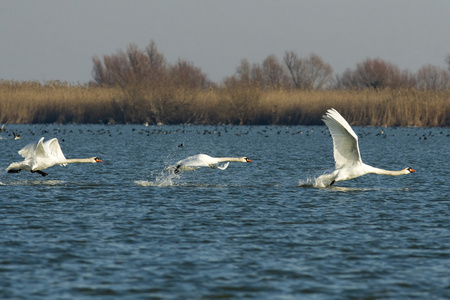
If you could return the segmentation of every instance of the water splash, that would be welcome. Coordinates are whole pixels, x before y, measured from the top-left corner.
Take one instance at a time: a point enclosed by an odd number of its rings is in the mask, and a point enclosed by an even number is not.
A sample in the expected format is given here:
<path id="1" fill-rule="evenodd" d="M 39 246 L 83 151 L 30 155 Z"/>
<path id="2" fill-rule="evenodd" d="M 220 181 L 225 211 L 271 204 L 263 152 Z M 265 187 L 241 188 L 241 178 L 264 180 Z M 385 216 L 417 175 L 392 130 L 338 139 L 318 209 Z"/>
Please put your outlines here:
<path id="1" fill-rule="evenodd" d="M 327 187 L 323 181 L 318 178 L 308 178 L 305 180 L 299 180 L 298 186 L 301 187 L 317 187 L 322 188 Z"/>
<path id="2" fill-rule="evenodd" d="M 330 176 L 330 174 L 326 174 L 316 177 L 310 177 L 305 180 L 299 180 L 299 185 L 297 186 L 302 187 L 325 188 L 333 191 L 344 192 L 355 192 L 379 190 L 379 188 L 365 188 L 349 187 L 345 187 L 333 185 L 330 185 L 331 181 Z"/>
<path id="3" fill-rule="evenodd" d="M 324 174 L 317 177 L 309 177 L 305 179 L 307 180 L 299 180 L 299 182 L 298 186 L 301 187 L 312 187 L 323 188 L 330 187 L 330 185 L 333 179 L 331 174 Z"/>
<path id="4" fill-rule="evenodd" d="M 315 187 L 315 178 L 307 178 L 304 180 L 300 179 L 298 185 L 300 187 Z"/>
<path id="5" fill-rule="evenodd" d="M 173 186 L 175 181 L 175 179 L 179 178 L 179 175 L 176 174 L 172 171 L 168 171 L 162 170 L 159 175 L 157 175 L 154 181 L 150 181 L 142 180 L 134 181 L 136 185 L 143 186 L 156 186 L 160 187 Z"/>

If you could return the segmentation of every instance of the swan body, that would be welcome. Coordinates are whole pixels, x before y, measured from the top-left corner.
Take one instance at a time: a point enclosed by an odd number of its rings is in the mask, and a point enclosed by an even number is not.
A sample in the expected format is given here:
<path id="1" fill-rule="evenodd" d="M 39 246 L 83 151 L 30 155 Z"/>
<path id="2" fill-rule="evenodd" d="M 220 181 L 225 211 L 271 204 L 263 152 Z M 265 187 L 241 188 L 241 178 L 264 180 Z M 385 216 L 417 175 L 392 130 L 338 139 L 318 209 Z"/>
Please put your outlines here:
<path id="1" fill-rule="evenodd" d="M 323 117 L 323 121 L 327 125 L 333 140 L 333 148 L 335 164 L 335 171 L 330 174 L 326 174 L 318 177 L 316 180 L 319 184 L 327 185 L 331 185 L 338 181 L 349 180 L 367 174 L 374 174 L 395 176 L 408 174 L 416 171 L 409 167 L 396 171 L 386 170 L 370 166 L 362 162 L 359 149 L 358 138 L 356 134 L 346 120 L 334 109 L 329 109 Z"/>
<path id="2" fill-rule="evenodd" d="M 197 155 L 191 156 L 179 161 L 173 166 L 169 167 L 169 169 L 173 169 L 175 174 L 181 171 L 186 171 L 193 170 L 197 169 L 201 167 L 208 167 L 212 169 L 217 169 L 225 170 L 228 166 L 230 162 L 242 162 L 244 163 L 253 161 L 246 157 L 212 157 L 208 155 L 204 154 L 199 154 Z M 225 164 L 221 166 L 219 164 L 225 161 Z"/>
<path id="3" fill-rule="evenodd" d="M 37 144 L 29 144 L 17 152 L 25 159 L 20 162 L 13 162 L 5 169 L 10 173 L 17 173 L 23 170 L 34 173 L 38 173 L 44 176 L 49 175 L 41 170 L 43 170 L 58 164 L 62 166 L 65 166 L 70 163 L 92 163 L 103 162 L 97 157 L 77 159 L 68 159 L 64 156 L 57 138 L 52 139 L 44 142 L 44 137 L 42 137 Z"/>

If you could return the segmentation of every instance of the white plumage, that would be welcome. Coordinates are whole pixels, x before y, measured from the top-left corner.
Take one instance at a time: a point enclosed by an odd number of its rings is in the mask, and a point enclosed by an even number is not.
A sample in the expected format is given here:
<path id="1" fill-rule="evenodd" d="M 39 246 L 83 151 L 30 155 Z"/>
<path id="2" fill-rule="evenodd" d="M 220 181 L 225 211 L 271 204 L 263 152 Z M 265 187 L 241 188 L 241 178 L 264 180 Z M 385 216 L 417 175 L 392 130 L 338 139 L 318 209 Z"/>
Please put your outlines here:
<path id="1" fill-rule="evenodd" d="M 11 163 L 6 169 L 9 173 L 17 173 L 23 170 L 34 173 L 36 172 L 44 176 L 49 175 L 41 171 L 58 164 L 64 166 L 65 166 L 69 163 L 91 163 L 102 162 L 98 157 L 93 157 L 85 159 L 68 159 L 64 156 L 57 138 L 52 139 L 44 142 L 44 136 L 35 144 L 30 144 L 24 147 L 18 152 L 24 159 L 23 161 Z"/>
<path id="2" fill-rule="evenodd" d="M 321 185 L 331 185 L 336 182 L 352 179 L 369 173 L 374 174 L 397 176 L 411 173 L 416 171 L 409 167 L 398 171 L 391 171 L 373 167 L 362 162 L 360 154 L 357 136 L 346 120 L 341 116 L 337 110 L 333 109 L 329 109 L 323 117 L 323 120 L 327 126 L 333 139 L 333 149 L 335 164 L 335 170 L 333 173 L 323 175 L 317 178 L 316 182 Z"/>
<path id="3" fill-rule="evenodd" d="M 214 169 L 219 168 L 217 169 L 225 170 L 228 166 L 230 162 L 251 162 L 253 161 L 246 157 L 212 157 L 208 155 L 204 154 L 200 154 L 191 156 L 179 161 L 174 165 L 168 168 L 169 169 L 174 171 L 175 174 L 181 171 L 195 170 L 201 167 L 208 167 Z M 221 166 L 219 164 L 223 162 L 227 162 Z"/>

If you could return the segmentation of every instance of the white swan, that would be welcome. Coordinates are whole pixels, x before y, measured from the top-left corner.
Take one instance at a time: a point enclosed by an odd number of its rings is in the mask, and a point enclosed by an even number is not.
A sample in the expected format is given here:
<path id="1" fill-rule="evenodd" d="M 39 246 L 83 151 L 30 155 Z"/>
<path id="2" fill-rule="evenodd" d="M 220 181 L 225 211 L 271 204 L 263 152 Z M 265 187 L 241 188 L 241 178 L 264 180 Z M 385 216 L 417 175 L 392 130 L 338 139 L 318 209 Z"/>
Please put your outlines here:
<path id="1" fill-rule="evenodd" d="M 6 169 L 9 173 L 18 173 L 22 170 L 29 171 L 33 173 L 38 173 L 44 176 L 49 175 L 41 170 L 43 170 L 58 164 L 64 166 L 65 166 L 69 163 L 90 163 L 103 162 L 97 157 L 82 159 L 67 159 L 64 155 L 56 137 L 43 143 L 44 137 L 42 137 L 37 144 L 30 144 L 21 149 L 18 153 L 25 158 L 24 161 L 11 163 Z"/>
<path id="2" fill-rule="evenodd" d="M 338 181 L 342 181 L 352 179 L 367 174 L 375 174 L 397 176 L 411 173 L 416 171 L 410 167 L 397 171 L 391 171 L 373 167 L 362 162 L 359 150 L 358 137 L 345 119 L 334 109 L 329 109 L 323 117 L 323 120 L 329 129 L 333 140 L 335 167 L 335 171 L 330 174 L 326 174 L 318 177 L 315 182 L 319 184 L 331 185 Z"/>
<path id="3" fill-rule="evenodd" d="M 253 161 L 246 157 L 212 157 L 208 155 L 204 154 L 199 154 L 197 155 L 191 156 L 179 161 L 174 165 L 167 169 L 172 170 L 176 173 L 183 171 L 193 170 L 197 169 L 201 167 L 208 167 L 214 169 L 218 168 L 224 171 L 228 166 L 230 162 L 242 162 L 244 163 Z M 222 162 L 226 162 L 222 167 L 218 164 Z"/>

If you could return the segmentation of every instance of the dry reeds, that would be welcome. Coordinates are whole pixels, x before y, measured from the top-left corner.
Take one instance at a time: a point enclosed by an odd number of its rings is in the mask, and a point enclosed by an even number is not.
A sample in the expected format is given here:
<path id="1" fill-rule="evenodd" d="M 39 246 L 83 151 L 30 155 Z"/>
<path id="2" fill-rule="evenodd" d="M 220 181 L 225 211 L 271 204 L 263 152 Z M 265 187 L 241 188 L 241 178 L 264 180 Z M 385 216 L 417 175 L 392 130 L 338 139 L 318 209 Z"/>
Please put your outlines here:
<path id="1" fill-rule="evenodd" d="M 3 123 L 97 123 L 107 121 L 109 117 L 114 117 L 112 103 L 118 92 L 116 89 L 79 86 L 70 86 L 65 83 L 55 82 L 49 82 L 45 84 L 41 84 L 36 82 L 26 82 L 4 81 L 0 83 L 0 121 Z"/>
<path id="2" fill-rule="evenodd" d="M 73 86 L 59 82 L 48 82 L 43 84 L 34 82 L 1 81 L 0 86 L 0 123 L 148 123 L 177 124 L 183 123 L 200 124 L 274 124 L 299 125 L 322 124 L 321 117 L 327 109 L 333 107 L 340 111 L 352 125 L 405 126 L 430 126 L 437 127 L 450 125 L 450 92 L 442 91 L 407 89 L 395 89 L 333 90 L 317 91 L 280 89 L 276 90 L 266 90 L 253 86 L 239 86 L 204 89 L 178 88 L 171 86 L 147 87 L 143 86 L 111 87 L 90 87 L 82 85 Z"/>

